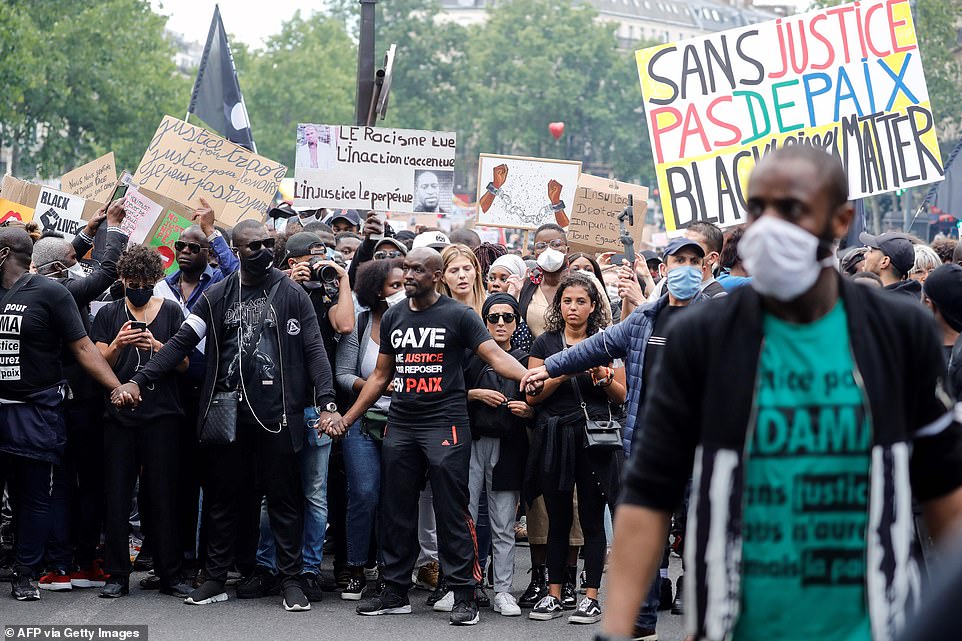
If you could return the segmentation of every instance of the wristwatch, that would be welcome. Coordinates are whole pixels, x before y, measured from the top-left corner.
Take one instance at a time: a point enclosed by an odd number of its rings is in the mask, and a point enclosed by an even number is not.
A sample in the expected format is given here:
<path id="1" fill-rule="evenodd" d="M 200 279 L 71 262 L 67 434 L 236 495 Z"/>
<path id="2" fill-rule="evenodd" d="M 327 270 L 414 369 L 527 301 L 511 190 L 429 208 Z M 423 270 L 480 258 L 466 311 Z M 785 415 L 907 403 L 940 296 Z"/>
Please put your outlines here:
<path id="1" fill-rule="evenodd" d="M 559 201 L 558 203 L 551 205 L 551 209 L 555 212 L 561 211 L 566 209 L 565 204 L 563 201 Z"/>
<path id="2" fill-rule="evenodd" d="M 500 194 L 500 189 L 495 187 L 493 182 L 489 182 L 486 187 L 486 191 L 491 194 L 497 196 Z"/>
<path id="3" fill-rule="evenodd" d="M 337 412 L 337 407 L 336 403 L 332 402 L 328 402 L 324 407 L 324 411 L 329 413 L 333 413 Z"/>

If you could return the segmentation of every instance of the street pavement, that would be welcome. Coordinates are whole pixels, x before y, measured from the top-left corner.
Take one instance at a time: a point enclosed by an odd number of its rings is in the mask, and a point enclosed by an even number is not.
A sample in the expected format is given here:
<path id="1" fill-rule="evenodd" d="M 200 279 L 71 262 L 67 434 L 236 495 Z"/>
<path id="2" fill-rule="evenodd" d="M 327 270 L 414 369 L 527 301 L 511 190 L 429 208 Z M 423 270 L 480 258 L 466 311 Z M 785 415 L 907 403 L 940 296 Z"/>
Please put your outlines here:
<path id="1" fill-rule="evenodd" d="M 410 615 L 364 617 L 354 614 L 355 602 L 342 601 L 337 593 L 325 593 L 323 602 L 313 604 L 310 612 L 290 613 L 283 611 L 280 596 L 254 600 L 237 600 L 230 588 L 228 602 L 205 606 L 187 606 L 178 599 L 139 589 L 138 581 L 146 575 L 138 573 L 131 576 L 131 595 L 118 599 L 100 599 L 97 588 L 56 593 L 44 591 L 40 602 L 20 603 L 10 599 L 7 584 L 0 584 L 0 628 L 10 625 L 35 624 L 73 625 L 147 624 L 149 640 L 256 641 L 314 639 L 364 641 L 380 639 L 387 641 L 442 641 L 468 639 L 479 641 L 532 640 L 539 639 L 588 641 L 600 625 L 583 626 L 568 624 L 565 617 L 546 622 L 529 621 L 525 610 L 522 617 L 503 617 L 488 609 L 483 609 L 479 626 L 458 628 L 448 625 L 448 614 L 435 612 L 423 604 L 428 592 L 414 589 L 410 594 L 414 612 Z M 663 612 L 659 617 L 658 633 L 660 641 L 683 641 L 682 617 Z M 519 596 L 528 582 L 528 548 L 519 546 L 514 593 Z M 671 571 L 673 578 L 680 570 L 680 561 L 673 557 Z M 606 588 L 602 585 L 602 602 Z"/>

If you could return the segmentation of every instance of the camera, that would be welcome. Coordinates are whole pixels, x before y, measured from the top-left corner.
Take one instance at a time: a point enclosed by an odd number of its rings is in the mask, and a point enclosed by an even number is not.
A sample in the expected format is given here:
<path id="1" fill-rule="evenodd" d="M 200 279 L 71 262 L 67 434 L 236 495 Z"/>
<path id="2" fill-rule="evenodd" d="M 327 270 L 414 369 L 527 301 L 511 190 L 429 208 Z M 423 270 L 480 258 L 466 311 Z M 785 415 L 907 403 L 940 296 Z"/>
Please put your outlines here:
<path id="1" fill-rule="evenodd" d="M 310 260 L 309 264 L 311 271 L 311 280 L 318 281 L 325 283 L 336 283 L 339 279 L 339 275 L 336 269 L 330 265 L 323 265 L 318 268 L 318 265 L 326 259 L 319 257 L 315 257 Z"/>

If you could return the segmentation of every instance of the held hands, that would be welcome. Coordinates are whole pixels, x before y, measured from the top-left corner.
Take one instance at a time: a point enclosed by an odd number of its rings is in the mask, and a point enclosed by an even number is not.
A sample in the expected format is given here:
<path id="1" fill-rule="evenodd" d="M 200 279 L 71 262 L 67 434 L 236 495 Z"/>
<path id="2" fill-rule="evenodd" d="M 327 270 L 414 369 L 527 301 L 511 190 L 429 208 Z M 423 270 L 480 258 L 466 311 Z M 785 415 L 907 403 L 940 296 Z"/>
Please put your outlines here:
<path id="1" fill-rule="evenodd" d="M 525 389 L 530 385 L 542 384 L 550 378 L 545 366 L 543 365 L 533 369 L 529 369 L 521 381 L 520 388 Z"/>
<path id="2" fill-rule="evenodd" d="M 336 412 L 321 412 L 318 420 L 316 426 L 319 435 L 326 434 L 332 438 L 337 438 L 343 435 L 346 431 L 347 427 L 341 415 Z"/>
<path id="3" fill-rule="evenodd" d="M 201 207 L 197 209 L 192 217 L 192 221 L 200 225 L 201 229 L 205 236 L 209 236 L 214 233 L 215 229 L 214 225 L 215 219 L 215 214 L 213 208 L 203 197 L 199 198 Z"/>
<path id="4" fill-rule="evenodd" d="M 111 403 L 116 407 L 121 408 L 126 407 L 133 409 L 137 407 L 141 401 L 141 398 L 139 386 L 133 382 L 129 382 L 111 390 Z"/>
<path id="5" fill-rule="evenodd" d="M 508 168 L 506 164 L 497 165 L 493 170 L 493 184 L 495 188 L 501 188 L 506 181 L 508 173 Z"/>

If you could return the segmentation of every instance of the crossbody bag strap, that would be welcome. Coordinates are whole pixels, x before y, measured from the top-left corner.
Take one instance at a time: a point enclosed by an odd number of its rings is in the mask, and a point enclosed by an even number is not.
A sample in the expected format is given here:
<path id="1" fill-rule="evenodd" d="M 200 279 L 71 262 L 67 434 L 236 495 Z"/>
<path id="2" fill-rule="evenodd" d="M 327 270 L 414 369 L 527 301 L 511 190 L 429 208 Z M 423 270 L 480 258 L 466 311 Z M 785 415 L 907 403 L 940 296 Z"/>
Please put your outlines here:
<path id="1" fill-rule="evenodd" d="M 573 388 L 576 401 L 581 407 L 587 421 L 591 420 L 587 413 L 586 404 L 580 390 L 579 375 L 573 375 L 570 380 Z M 611 404 L 609 400 L 606 404 L 609 412 L 609 422 L 611 422 L 612 418 Z"/>

